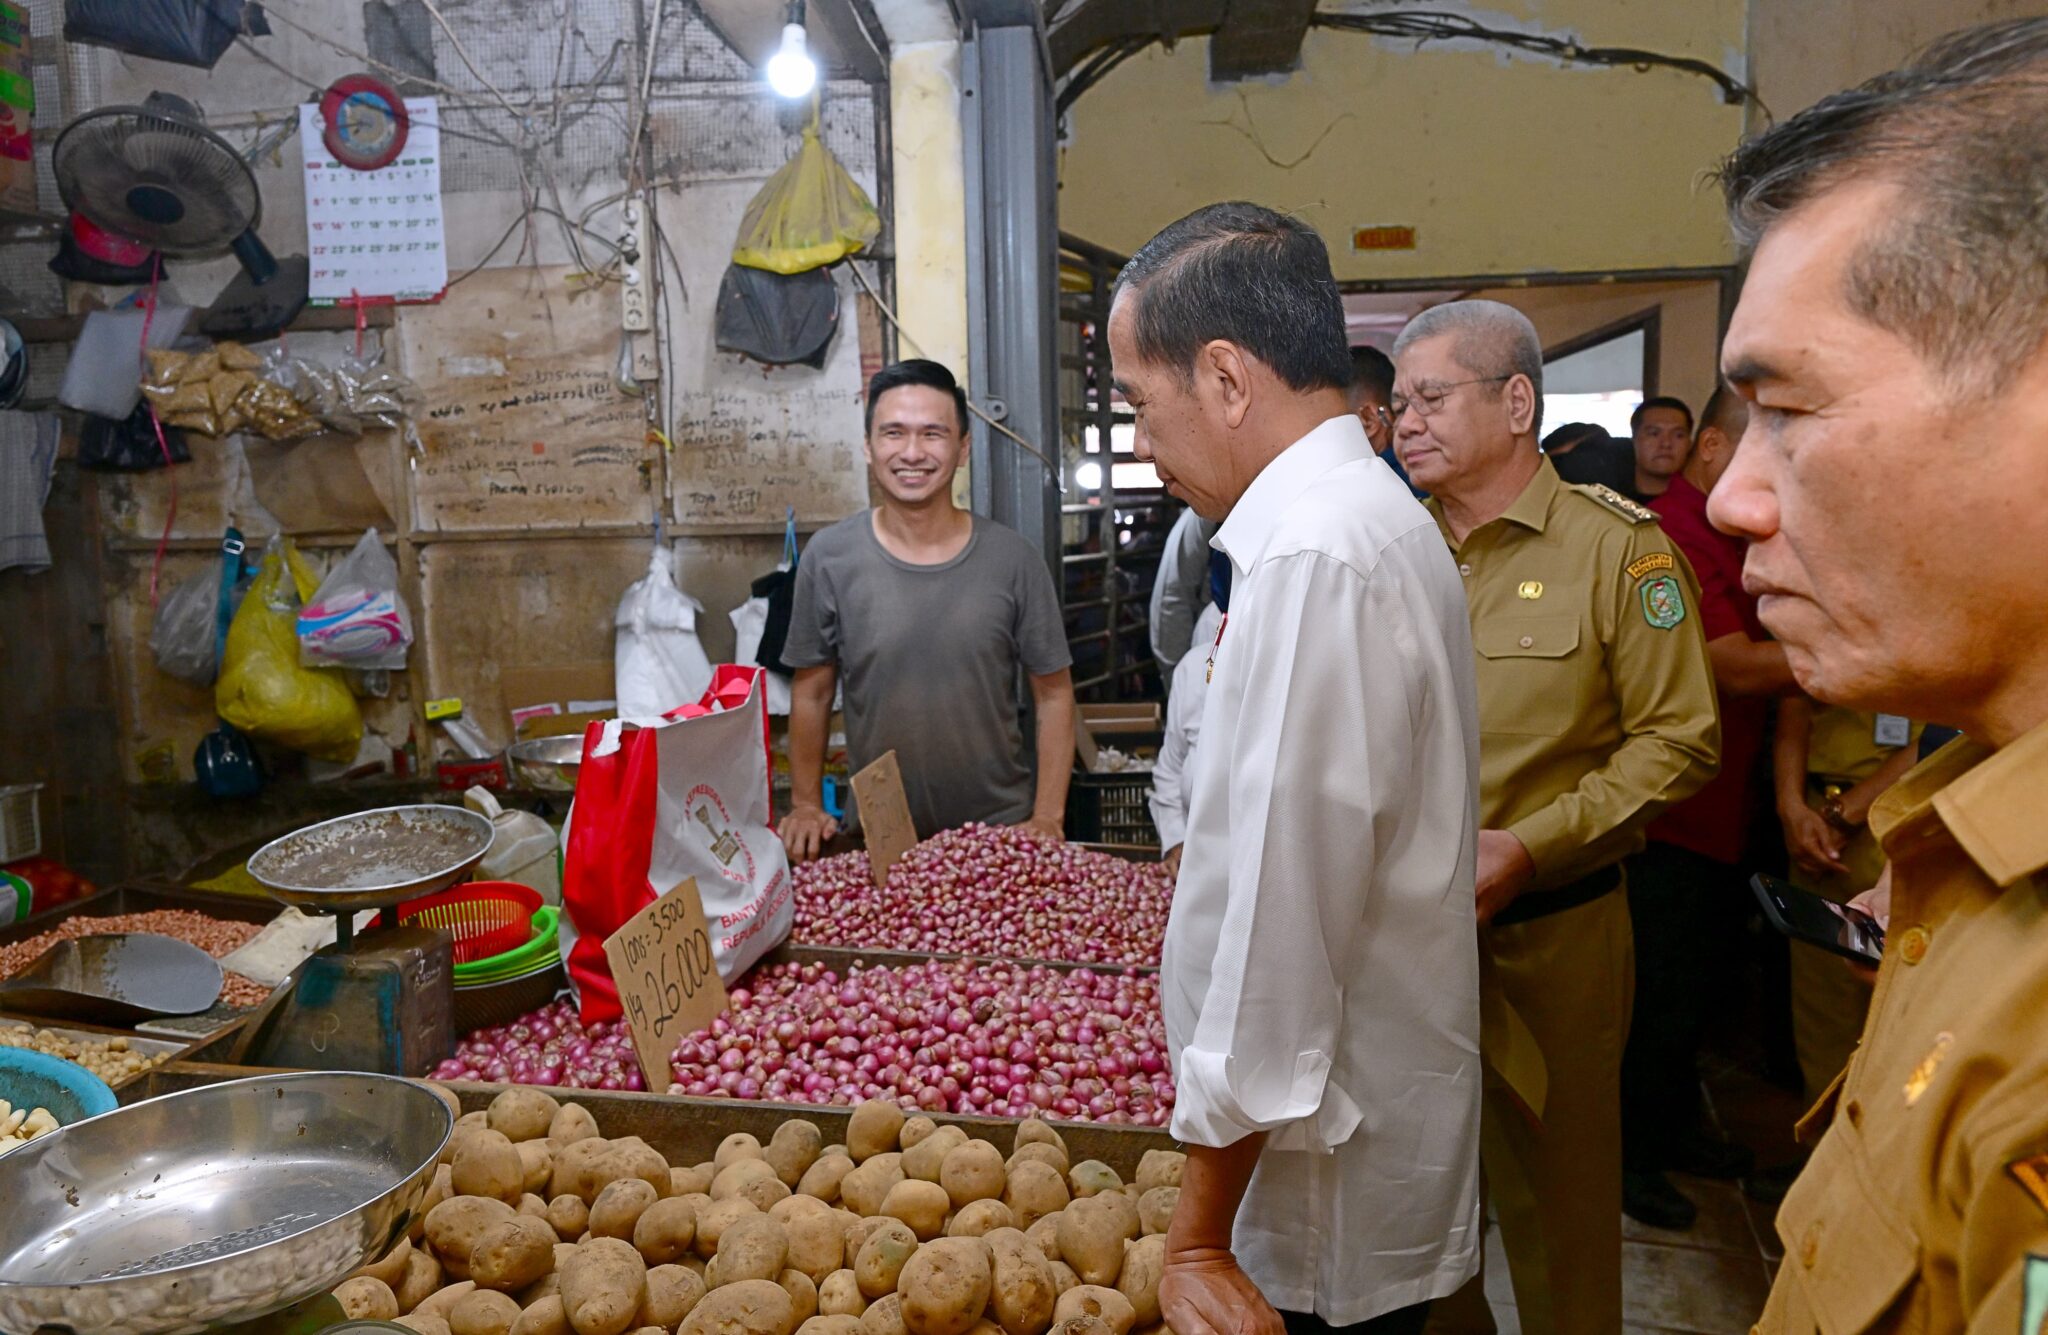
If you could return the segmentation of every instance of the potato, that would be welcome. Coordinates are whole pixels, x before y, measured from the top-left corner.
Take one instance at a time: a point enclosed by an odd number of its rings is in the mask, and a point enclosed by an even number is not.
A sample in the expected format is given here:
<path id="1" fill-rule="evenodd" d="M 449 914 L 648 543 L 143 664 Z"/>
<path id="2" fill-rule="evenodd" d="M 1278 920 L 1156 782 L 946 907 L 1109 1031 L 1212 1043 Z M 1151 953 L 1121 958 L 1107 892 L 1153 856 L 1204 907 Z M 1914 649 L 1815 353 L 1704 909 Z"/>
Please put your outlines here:
<path id="1" fill-rule="evenodd" d="M 1048 1261 L 1058 1261 L 1062 1259 L 1057 1242 L 1057 1226 L 1065 1212 L 1059 1211 L 1039 1218 L 1025 1231 L 1027 1238 L 1035 1244 Z"/>
<path id="2" fill-rule="evenodd" d="M 948 1237 L 919 1248 L 902 1269 L 898 1284 L 903 1322 L 910 1335 L 963 1335 L 985 1312 L 991 1293 L 990 1249 L 978 1239 Z"/>
<path id="3" fill-rule="evenodd" d="M 507 1335 L 522 1314 L 518 1305 L 508 1294 L 492 1290 L 479 1288 L 464 1297 L 448 1310 L 446 1319 L 453 1335 Z"/>
<path id="4" fill-rule="evenodd" d="M 437 1315 L 411 1313 L 394 1318 L 395 1323 L 414 1331 L 419 1335 L 452 1335 L 445 1319 Z"/>
<path id="5" fill-rule="evenodd" d="M 1123 1241 L 1133 1240 L 1142 1235 L 1142 1222 L 1137 1203 L 1127 1191 L 1103 1192 L 1091 1199 L 1097 1202 L 1104 1217 L 1108 1219 L 1118 1238 Z"/>
<path id="6" fill-rule="evenodd" d="M 414 1250 L 409 1239 L 401 1237 L 382 1257 L 371 1263 L 358 1268 L 348 1278 L 365 1277 L 377 1279 L 395 1290 L 402 1281 L 410 1257 Z"/>
<path id="7" fill-rule="evenodd" d="M 590 1225 L 590 1207 L 579 1195 L 565 1193 L 555 1197 L 548 1203 L 546 1218 L 561 1239 L 567 1243 L 589 1230 Z"/>
<path id="8" fill-rule="evenodd" d="M 1154 1187 L 1144 1193 L 1138 1204 L 1142 1234 L 1165 1234 L 1178 1202 L 1181 1188 L 1177 1186 Z"/>
<path id="9" fill-rule="evenodd" d="M 797 1189 L 801 1194 L 819 1199 L 829 1204 L 840 1200 L 842 1180 L 856 1169 L 852 1158 L 842 1155 L 821 1155 L 804 1174 L 798 1184 Z"/>
<path id="10" fill-rule="evenodd" d="M 1067 1152 L 1064 1140 L 1056 1130 L 1040 1119 L 1032 1116 L 1020 1122 L 1013 1141 L 1013 1148 L 1021 1149 L 1025 1145 L 1036 1143 L 1048 1144 L 1057 1148 L 1064 1158 Z"/>
<path id="11" fill-rule="evenodd" d="M 900 1297 L 893 1292 L 870 1304 L 861 1317 L 862 1335 L 908 1335 L 902 1319 Z"/>
<path id="12" fill-rule="evenodd" d="M 862 1327 L 858 1314 L 839 1313 L 816 1316 L 798 1326 L 797 1335 L 861 1335 Z"/>
<path id="13" fill-rule="evenodd" d="M 712 1185 L 711 1195 L 715 1201 L 744 1196 L 765 1212 L 777 1201 L 790 1195 L 790 1188 L 781 1182 L 773 1167 L 764 1160 L 756 1158 L 742 1158 L 734 1161 L 719 1172 Z"/>
<path id="14" fill-rule="evenodd" d="M 872 1302 L 897 1289 L 899 1273 L 918 1247 L 916 1236 L 906 1224 L 892 1219 L 884 1222 L 870 1232 L 860 1247 L 853 1267 L 861 1293 Z"/>
<path id="15" fill-rule="evenodd" d="M 900 1165 L 902 1156 L 894 1153 L 884 1153 L 871 1157 L 842 1179 L 840 1185 L 840 1203 L 858 1215 L 866 1216 L 878 1214 L 889 1190 L 907 1178 Z"/>
<path id="16" fill-rule="evenodd" d="M 1026 1161 L 1015 1165 L 1010 1172 L 1002 1199 L 1011 1210 L 1019 1226 L 1026 1229 L 1041 1216 L 1065 1209 L 1070 1199 L 1066 1183 L 1060 1174 L 1046 1164 Z"/>
<path id="17" fill-rule="evenodd" d="M 548 1186 L 552 1174 L 554 1150 L 545 1140 L 536 1139 L 515 1143 L 515 1150 L 519 1156 L 522 1168 L 522 1187 L 525 1192 L 538 1193 Z"/>
<path id="18" fill-rule="evenodd" d="M 1124 1236 L 1120 1227 L 1122 1221 L 1112 1205 L 1105 1199 L 1088 1198 L 1072 1202 L 1063 1212 L 1057 1231 L 1057 1240 L 1062 1260 L 1074 1268 L 1085 1284 L 1105 1287 L 1114 1283 L 1122 1265 Z"/>
<path id="19" fill-rule="evenodd" d="M 844 1143 L 835 1143 L 824 1146 L 820 1153 L 821 1158 L 836 1155 L 851 1158 L 850 1152 Z"/>
<path id="20" fill-rule="evenodd" d="M 897 1138 L 899 1149 L 907 1152 L 927 1138 L 938 1129 L 934 1120 L 928 1116 L 919 1114 L 908 1118 L 899 1130 Z"/>
<path id="21" fill-rule="evenodd" d="M 788 1226 L 796 1219 L 809 1214 L 830 1213 L 833 1208 L 817 1198 L 799 1194 L 792 1194 L 782 1198 L 769 1207 L 767 1214 Z"/>
<path id="22" fill-rule="evenodd" d="M 967 1335 L 1004 1335 L 1002 1327 L 985 1316 L 968 1329 Z"/>
<path id="23" fill-rule="evenodd" d="M 672 1168 L 670 1196 L 683 1196 L 695 1194 L 708 1194 L 715 1174 L 710 1165 L 699 1165 L 689 1168 Z"/>
<path id="24" fill-rule="evenodd" d="M 539 1196 L 531 1192 L 523 1193 L 515 1209 L 516 1213 L 536 1218 L 545 1221 L 547 1214 L 547 1202 Z"/>
<path id="25" fill-rule="evenodd" d="M 983 1239 L 992 1256 L 991 1314 L 1006 1335 L 1042 1335 L 1052 1322 L 1058 1293 L 1048 1260 L 1030 1238 L 1018 1230 L 1006 1228 L 987 1233 Z"/>
<path id="26" fill-rule="evenodd" d="M 792 1306 L 792 1319 L 799 1325 L 818 1313 L 818 1292 L 815 1283 L 805 1274 L 792 1268 L 786 1268 L 777 1277 L 777 1281 L 790 1297 Z"/>
<path id="27" fill-rule="evenodd" d="M 717 1245 L 716 1257 L 720 1285 L 755 1279 L 775 1280 L 786 1267 L 788 1240 L 782 1224 L 759 1213 L 737 1219 L 724 1230 Z"/>
<path id="28" fill-rule="evenodd" d="M 891 1188 L 881 1205 L 880 1214 L 898 1219 L 908 1225 L 920 1241 L 929 1241 L 942 1235 L 949 1203 L 944 1189 L 933 1182 L 912 1179 L 900 1182 Z"/>
<path id="29" fill-rule="evenodd" d="M 525 1167 L 519 1153 L 510 1140 L 499 1133 L 486 1128 L 465 1138 L 451 1162 L 451 1184 L 456 1194 L 488 1197 L 515 1206 L 525 1189 Z"/>
<path id="30" fill-rule="evenodd" d="M 976 1201 L 996 1199 L 1001 1196 L 1006 1178 L 1002 1157 L 993 1145 L 985 1141 L 970 1140 L 950 1150 L 942 1162 L 938 1180 L 956 1210 Z"/>
<path id="31" fill-rule="evenodd" d="M 940 1182 L 942 1164 L 951 1150 L 967 1143 L 968 1138 L 964 1130 L 956 1126 L 950 1125 L 937 1129 L 903 1154 L 901 1168 L 907 1177 L 933 1183 Z"/>
<path id="32" fill-rule="evenodd" d="M 846 1231 L 854 1218 L 846 1212 L 833 1210 L 820 1204 L 815 1211 L 781 1221 L 787 1240 L 786 1265 L 805 1274 L 816 1284 L 822 1284 L 829 1275 L 843 1266 Z M 792 1196 L 791 1201 L 811 1199 Z"/>
<path id="33" fill-rule="evenodd" d="M 538 1089 L 514 1086 L 498 1094 L 487 1107 L 486 1114 L 487 1125 L 516 1143 L 537 1140 L 550 1135 L 554 1119 L 562 1110 L 562 1103 Z"/>
<path id="34" fill-rule="evenodd" d="M 1014 1229 L 1015 1221 L 1010 1209 L 999 1200 L 984 1199 L 971 1202 L 960 1209 L 952 1218 L 946 1229 L 948 1237 L 980 1237 L 998 1229 Z"/>
<path id="35" fill-rule="evenodd" d="M 552 1271 L 533 1284 L 516 1294 L 515 1298 L 523 1309 L 530 1307 L 544 1298 L 552 1296 L 559 1296 L 560 1285 L 558 1273 Z"/>
<path id="36" fill-rule="evenodd" d="M 822 1135 L 813 1123 L 792 1117 L 779 1124 L 762 1156 L 773 1168 L 784 1185 L 795 1191 L 808 1169 L 817 1161 L 822 1144 Z"/>
<path id="37" fill-rule="evenodd" d="M 573 1335 L 559 1293 L 541 1297 L 527 1306 L 513 1326 L 510 1335 Z"/>
<path id="38" fill-rule="evenodd" d="M 823 1315 L 857 1317 L 866 1309 L 867 1299 L 861 1294 L 854 1272 L 850 1269 L 843 1268 L 831 1272 L 819 1286 L 819 1311 Z"/>
<path id="39" fill-rule="evenodd" d="M 693 1242 L 696 1253 L 707 1260 L 715 1255 L 723 1232 L 737 1220 L 760 1213 L 750 1200 L 734 1198 L 726 1201 L 699 1205 L 696 1221 L 696 1234 Z"/>
<path id="40" fill-rule="evenodd" d="M 424 1220 L 434 1207 L 454 1196 L 451 1183 L 452 1170 L 445 1162 L 436 1167 L 433 1180 L 409 1226 L 407 1237 L 417 1245 L 424 1239 Z"/>
<path id="41" fill-rule="evenodd" d="M 591 1206 L 589 1228 L 593 1237 L 606 1237 L 627 1240 L 632 1239 L 637 1222 L 644 1212 L 660 1198 L 656 1188 L 639 1178 L 627 1177 L 610 1182 L 599 1194 Z"/>
<path id="42" fill-rule="evenodd" d="M 479 1287 L 508 1292 L 528 1287 L 553 1269 L 557 1235 L 545 1220 L 516 1214 L 512 1219 L 489 1226 L 479 1237 L 469 1261 L 469 1273 Z"/>
<path id="43" fill-rule="evenodd" d="M 1069 1168 L 1069 1161 L 1063 1147 L 1043 1142 L 1033 1142 L 1018 1147 L 1006 1162 L 1006 1170 L 1014 1172 L 1018 1164 L 1030 1161 L 1043 1163 L 1053 1168 L 1064 1180 Z"/>
<path id="44" fill-rule="evenodd" d="M 1054 1335 L 1114 1335 L 1111 1326 L 1099 1317 L 1086 1314 L 1081 1314 L 1058 1323 L 1052 1330 Z"/>
<path id="45" fill-rule="evenodd" d="M 1047 1263 L 1053 1276 L 1056 1290 L 1062 1294 L 1080 1286 L 1082 1281 L 1072 1267 L 1063 1261 Z"/>
<path id="46" fill-rule="evenodd" d="M 880 1216 L 864 1217 L 855 1216 L 854 1222 L 848 1225 L 844 1248 L 847 1264 L 850 1268 L 861 1247 L 873 1231 L 892 1221 Z"/>
<path id="47" fill-rule="evenodd" d="M 1161 1320 L 1159 1290 L 1165 1258 L 1165 1239 L 1163 1235 L 1150 1235 L 1126 1247 L 1121 1271 L 1115 1287 L 1130 1304 L 1135 1314 L 1134 1323 L 1141 1327 L 1157 1324 Z"/>
<path id="48" fill-rule="evenodd" d="M 593 1136 L 566 1143 L 558 1141 L 546 1195 L 552 1198 L 565 1194 L 575 1195 L 587 1203 L 594 1199 L 602 1184 L 594 1180 L 600 1159 L 610 1151 L 611 1142 Z M 564 1113 L 571 1107 L 580 1110 L 580 1105 L 565 1105 Z"/>
<path id="49" fill-rule="evenodd" d="M 592 1170 L 592 1180 L 598 1190 L 614 1181 L 626 1178 L 639 1178 L 654 1188 L 658 1198 L 666 1195 L 671 1185 L 671 1170 L 665 1159 L 638 1137 L 630 1137 L 610 1142 L 610 1147 L 597 1161 Z"/>
<path id="50" fill-rule="evenodd" d="M 1134 1183 L 1142 1193 L 1156 1188 L 1180 1186 L 1186 1160 L 1185 1152 L 1148 1149 L 1141 1158 Z"/>
<path id="51" fill-rule="evenodd" d="M 750 1133 L 737 1132 L 725 1137 L 716 1150 L 713 1161 L 715 1170 L 721 1172 L 741 1159 L 763 1160 L 762 1148 L 757 1138 Z"/>
<path id="52" fill-rule="evenodd" d="M 1084 1284 L 1060 1295 L 1055 1308 L 1055 1322 L 1064 1322 L 1076 1317 L 1091 1316 L 1099 1318 L 1109 1326 L 1114 1335 L 1128 1335 L 1136 1320 L 1131 1303 L 1116 1289 Z"/>
<path id="53" fill-rule="evenodd" d="M 599 1138 L 600 1134 L 594 1118 L 582 1104 L 571 1102 L 562 1104 L 551 1120 L 545 1137 L 554 1142 L 559 1149 L 587 1139 Z"/>
<path id="54" fill-rule="evenodd" d="M 387 1321 L 395 1319 L 400 1313 L 398 1302 L 390 1286 L 382 1280 L 367 1276 L 359 1276 L 345 1281 L 333 1290 L 333 1296 L 340 1304 L 346 1316 L 352 1319 Z"/>
<path id="55" fill-rule="evenodd" d="M 695 1237 L 697 1204 L 693 1197 L 672 1197 L 653 1203 L 642 1212 L 634 1226 L 631 1242 L 649 1264 L 657 1266 L 676 1261 L 688 1251 Z"/>
<path id="56" fill-rule="evenodd" d="M 417 1304 L 412 1311 L 414 1315 L 427 1314 L 440 1316 L 444 1321 L 455 1303 L 476 1290 L 477 1286 L 472 1282 L 466 1280 L 450 1284 L 434 1292 Z"/>
<path id="57" fill-rule="evenodd" d="M 422 1247 L 415 1247 L 409 1254 L 404 1273 L 399 1283 L 393 1287 L 400 1312 L 410 1312 L 440 1288 L 443 1276 L 442 1268 L 429 1251 Z"/>
<path id="58" fill-rule="evenodd" d="M 481 1196 L 459 1195 L 436 1206 L 426 1219 L 426 1239 L 445 1271 L 456 1280 L 469 1279 L 469 1259 L 478 1239 L 489 1226 L 514 1217 L 514 1210 L 502 1201 Z"/>
<path id="59" fill-rule="evenodd" d="M 448 1142 L 444 1146 L 439 1157 L 441 1163 L 451 1163 L 455 1151 L 467 1136 L 479 1130 L 488 1129 L 487 1114 L 482 1110 L 457 1116 Z"/>
<path id="60" fill-rule="evenodd" d="M 647 1269 L 644 1260 L 627 1242 L 614 1238 L 598 1238 L 580 1246 L 562 1267 L 560 1295 L 575 1335 L 622 1335 L 633 1326 L 645 1294 Z"/>
<path id="61" fill-rule="evenodd" d="M 904 1112 L 895 1104 L 877 1100 L 868 1100 L 856 1106 L 849 1121 L 847 1132 L 847 1144 L 850 1155 L 857 1164 L 896 1147 L 905 1120 Z"/>
<path id="62" fill-rule="evenodd" d="M 1068 1179 L 1073 1196 L 1078 1199 L 1091 1197 L 1102 1192 L 1114 1191 L 1122 1185 L 1120 1177 L 1107 1165 L 1098 1160 L 1089 1160 L 1075 1166 L 1068 1172 Z"/>
<path id="63" fill-rule="evenodd" d="M 674 1330 L 706 1293 L 706 1286 L 701 1276 L 681 1265 L 665 1264 L 648 1269 L 645 1281 L 645 1295 L 635 1319 L 638 1325 Z"/>
<path id="64" fill-rule="evenodd" d="M 796 1325 L 788 1293 L 778 1284 L 764 1280 L 749 1280 L 728 1285 L 706 1294 L 683 1321 L 677 1335 L 792 1335 Z"/>

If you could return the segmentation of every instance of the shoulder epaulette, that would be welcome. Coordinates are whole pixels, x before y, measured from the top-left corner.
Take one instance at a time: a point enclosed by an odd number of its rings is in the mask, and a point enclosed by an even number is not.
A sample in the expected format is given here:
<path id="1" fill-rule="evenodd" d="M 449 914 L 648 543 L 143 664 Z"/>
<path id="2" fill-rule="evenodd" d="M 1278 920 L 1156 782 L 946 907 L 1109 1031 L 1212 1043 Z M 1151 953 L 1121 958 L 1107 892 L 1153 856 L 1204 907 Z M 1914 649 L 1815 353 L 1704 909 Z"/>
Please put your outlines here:
<path id="1" fill-rule="evenodd" d="M 1588 485 L 1568 484 L 1570 490 L 1598 503 L 1606 509 L 1624 518 L 1632 524 L 1639 524 L 1657 521 L 1657 515 L 1648 508 L 1605 485 L 1598 484 Z"/>

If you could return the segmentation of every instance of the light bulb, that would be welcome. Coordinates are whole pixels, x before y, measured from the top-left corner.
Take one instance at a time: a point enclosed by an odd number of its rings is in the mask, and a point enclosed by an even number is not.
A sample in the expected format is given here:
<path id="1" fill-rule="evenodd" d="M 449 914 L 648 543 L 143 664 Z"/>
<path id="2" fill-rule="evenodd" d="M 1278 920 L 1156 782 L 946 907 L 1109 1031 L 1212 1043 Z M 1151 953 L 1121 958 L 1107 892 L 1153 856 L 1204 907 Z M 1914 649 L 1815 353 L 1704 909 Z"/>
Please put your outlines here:
<path id="1" fill-rule="evenodd" d="M 1077 466 L 1074 477 L 1077 487 L 1084 491 L 1094 491 L 1100 487 L 1102 480 L 1102 467 L 1098 462 L 1086 461 Z"/>
<path id="2" fill-rule="evenodd" d="M 784 26 L 779 50 L 766 62 L 765 73 L 771 88 L 780 96 L 791 99 L 802 97 L 810 93 L 816 81 L 817 74 L 816 65 L 808 54 L 804 28 L 799 24 L 792 23 Z"/>

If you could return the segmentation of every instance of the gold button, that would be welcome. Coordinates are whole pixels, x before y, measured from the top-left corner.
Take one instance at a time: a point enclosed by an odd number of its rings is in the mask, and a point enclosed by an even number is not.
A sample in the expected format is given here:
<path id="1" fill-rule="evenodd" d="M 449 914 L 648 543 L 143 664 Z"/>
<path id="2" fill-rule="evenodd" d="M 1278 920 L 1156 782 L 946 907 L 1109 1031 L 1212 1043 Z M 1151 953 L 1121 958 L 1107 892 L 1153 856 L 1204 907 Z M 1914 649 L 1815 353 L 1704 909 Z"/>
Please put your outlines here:
<path id="1" fill-rule="evenodd" d="M 1527 649 L 1532 647 L 1534 642 L 1531 636 L 1525 635 L 1520 638 L 1519 643 L 1520 647 Z"/>
<path id="2" fill-rule="evenodd" d="M 1931 933 L 1924 926 L 1916 924 L 1903 933 L 1899 940 L 1899 955 L 1906 965 L 1916 965 L 1924 959 L 1931 943 Z"/>
<path id="3" fill-rule="evenodd" d="M 1810 1269 L 1817 1263 L 1822 1229 L 1819 1221 L 1815 1221 L 1806 1229 L 1801 1246 L 1801 1259 L 1803 1266 Z"/>

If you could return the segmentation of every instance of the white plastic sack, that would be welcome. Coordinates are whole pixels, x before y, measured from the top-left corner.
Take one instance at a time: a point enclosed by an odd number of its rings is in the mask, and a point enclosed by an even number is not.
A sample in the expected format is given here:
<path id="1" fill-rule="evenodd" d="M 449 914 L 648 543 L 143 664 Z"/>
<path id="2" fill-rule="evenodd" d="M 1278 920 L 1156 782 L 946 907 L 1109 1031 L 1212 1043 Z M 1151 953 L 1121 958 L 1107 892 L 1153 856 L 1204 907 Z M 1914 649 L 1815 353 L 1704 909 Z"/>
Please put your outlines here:
<path id="1" fill-rule="evenodd" d="M 645 576 L 627 589 L 616 610 L 615 691 L 619 718 L 640 721 L 657 721 L 668 711 L 698 700 L 711 685 L 712 667 L 697 634 L 696 621 L 702 604 L 679 589 L 674 578 L 671 552 L 657 541 Z"/>
<path id="2" fill-rule="evenodd" d="M 409 610 L 398 590 L 398 568 L 373 529 L 367 530 L 353 550 L 327 574 L 312 598 L 298 613 L 296 629 L 302 665 L 394 670 L 404 669 L 413 633 Z"/>
<path id="3" fill-rule="evenodd" d="M 761 639 L 764 633 L 769 613 L 768 598 L 757 596 L 747 600 L 728 614 L 736 633 L 734 662 L 749 665 L 756 663 Z M 792 707 L 791 681 L 775 672 L 764 672 L 766 684 L 766 708 L 771 715 L 789 715 Z"/>

